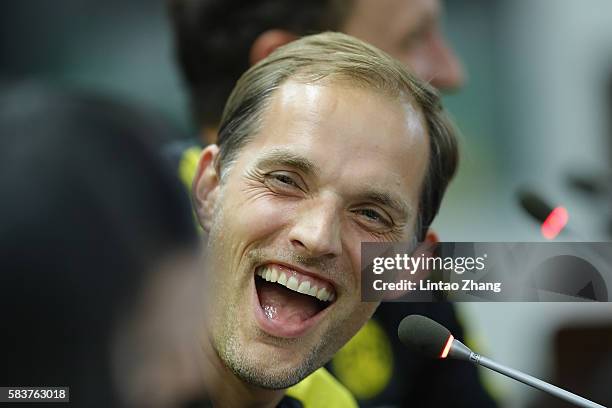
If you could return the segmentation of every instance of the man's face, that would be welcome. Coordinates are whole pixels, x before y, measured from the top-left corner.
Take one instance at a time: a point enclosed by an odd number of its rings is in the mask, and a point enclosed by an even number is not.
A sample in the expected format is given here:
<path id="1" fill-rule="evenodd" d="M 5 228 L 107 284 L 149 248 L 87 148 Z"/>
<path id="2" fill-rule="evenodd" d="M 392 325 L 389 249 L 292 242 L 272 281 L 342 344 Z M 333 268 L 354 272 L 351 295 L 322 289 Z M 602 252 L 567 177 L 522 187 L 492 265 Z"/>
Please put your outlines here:
<path id="1" fill-rule="evenodd" d="M 439 0 L 356 0 L 353 10 L 340 30 L 370 43 L 385 51 L 410 68 L 418 78 L 428 82 L 440 90 L 448 90 L 460 87 L 463 82 L 463 74 L 461 64 L 452 50 L 446 42 L 439 28 L 440 8 Z"/>
<path id="2" fill-rule="evenodd" d="M 421 113 L 409 103 L 401 103 L 367 90 L 337 85 L 309 85 L 289 81 L 275 92 L 264 115 L 259 133 L 243 147 L 220 184 L 210 180 L 211 163 L 195 183 L 196 200 L 211 216 L 205 269 L 211 276 L 211 335 L 213 346 L 225 364 L 244 381 L 267 388 L 285 388 L 294 384 L 325 363 L 371 316 L 378 304 L 360 302 L 360 244 L 364 241 L 395 241 L 412 239 L 417 215 L 419 196 L 429 157 L 428 138 Z"/>

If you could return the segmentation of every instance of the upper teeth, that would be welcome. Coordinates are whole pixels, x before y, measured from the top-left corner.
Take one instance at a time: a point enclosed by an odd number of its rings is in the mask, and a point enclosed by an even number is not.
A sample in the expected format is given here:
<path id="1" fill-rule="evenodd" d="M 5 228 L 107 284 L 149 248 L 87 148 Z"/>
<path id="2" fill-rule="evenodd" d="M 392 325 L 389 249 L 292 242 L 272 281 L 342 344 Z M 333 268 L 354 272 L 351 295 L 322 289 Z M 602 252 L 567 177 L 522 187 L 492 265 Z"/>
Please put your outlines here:
<path id="1" fill-rule="evenodd" d="M 300 284 L 295 276 L 290 276 L 283 271 L 279 271 L 274 268 L 263 267 L 258 269 L 257 274 L 258 275 L 267 281 L 271 282 L 275 282 L 284 286 L 291 290 L 304 294 L 315 297 L 322 301 L 332 301 L 335 297 L 334 293 L 330 293 L 325 287 L 320 288 L 310 281 L 304 279 Z"/>

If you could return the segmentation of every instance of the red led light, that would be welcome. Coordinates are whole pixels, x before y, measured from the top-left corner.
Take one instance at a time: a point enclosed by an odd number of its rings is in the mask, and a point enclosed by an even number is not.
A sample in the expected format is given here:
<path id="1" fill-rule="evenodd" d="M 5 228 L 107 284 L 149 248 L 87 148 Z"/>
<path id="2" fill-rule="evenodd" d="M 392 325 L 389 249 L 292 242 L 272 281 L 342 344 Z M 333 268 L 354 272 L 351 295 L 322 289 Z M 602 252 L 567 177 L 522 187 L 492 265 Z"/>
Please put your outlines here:
<path id="1" fill-rule="evenodd" d="M 454 339 L 453 335 L 451 334 L 447 340 L 447 341 L 444 348 L 443 349 L 441 354 L 440 357 L 441 358 L 443 359 L 447 357 L 451 347 L 452 343 Z"/>
<path id="2" fill-rule="evenodd" d="M 541 232 L 543 236 L 547 239 L 551 240 L 557 237 L 566 225 L 569 218 L 567 210 L 563 207 L 555 207 L 541 225 Z"/>

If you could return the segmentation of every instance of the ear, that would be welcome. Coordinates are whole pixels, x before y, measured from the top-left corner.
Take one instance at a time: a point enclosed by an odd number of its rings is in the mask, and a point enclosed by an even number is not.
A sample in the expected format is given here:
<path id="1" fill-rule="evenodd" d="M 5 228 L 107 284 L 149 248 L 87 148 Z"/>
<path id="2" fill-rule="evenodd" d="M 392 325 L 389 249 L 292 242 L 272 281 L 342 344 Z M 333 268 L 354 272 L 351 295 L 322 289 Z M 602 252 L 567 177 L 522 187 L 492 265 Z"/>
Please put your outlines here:
<path id="1" fill-rule="evenodd" d="M 192 187 L 192 195 L 194 207 L 199 222 L 205 232 L 209 233 L 215 206 L 219 193 L 220 176 L 218 166 L 218 159 L 219 149 L 217 145 L 213 144 L 206 147 L 201 153 Z"/>
<path id="2" fill-rule="evenodd" d="M 251 65 L 253 65 L 265 58 L 277 48 L 299 38 L 298 36 L 286 30 L 278 29 L 266 30 L 258 36 L 253 43 L 250 50 L 249 61 Z"/>
<path id="3" fill-rule="evenodd" d="M 428 230 L 428 231 L 425 238 L 425 242 L 426 242 L 433 246 L 437 245 L 439 242 L 439 238 L 436 232 L 431 230 Z"/>
<path id="4" fill-rule="evenodd" d="M 430 230 L 426 235 L 425 240 L 416 247 L 410 256 L 417 257 L 422 257 L 427 258 L 433 256 L 439 240 L 437 234 Z M 432 272 L 425 268 L 421 267 L 415 271 L 405 270 L 398 273 L 396 280 L 398 282 L 403 279 L 417 283 L 428 276 Z M 386 291 L 383 300 L 393 300 L 407 294 L 409 291 L 394 291 L 392 292 Z"/>

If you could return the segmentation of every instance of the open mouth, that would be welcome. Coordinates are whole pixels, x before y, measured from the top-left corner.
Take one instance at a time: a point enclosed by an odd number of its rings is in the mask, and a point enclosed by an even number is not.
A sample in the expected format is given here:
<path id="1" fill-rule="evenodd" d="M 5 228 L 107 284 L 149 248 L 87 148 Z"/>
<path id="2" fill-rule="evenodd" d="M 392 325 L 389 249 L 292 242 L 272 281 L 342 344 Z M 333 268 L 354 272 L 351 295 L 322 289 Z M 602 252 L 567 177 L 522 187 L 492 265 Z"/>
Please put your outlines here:
<path id="1" fill-rule="evenodd" d="M 327 308 L 335 301 L 336 295 L 334 288 L 330 283 L 309 275 L 304 274 L 279 264 L 266 264 L 255 269 L 255 287 L 258 303 L 256 313 L 257 320 L 262 329 L 270 334 L 280 337 L 296 337 L 302 334 L 318 322 Z"/>

